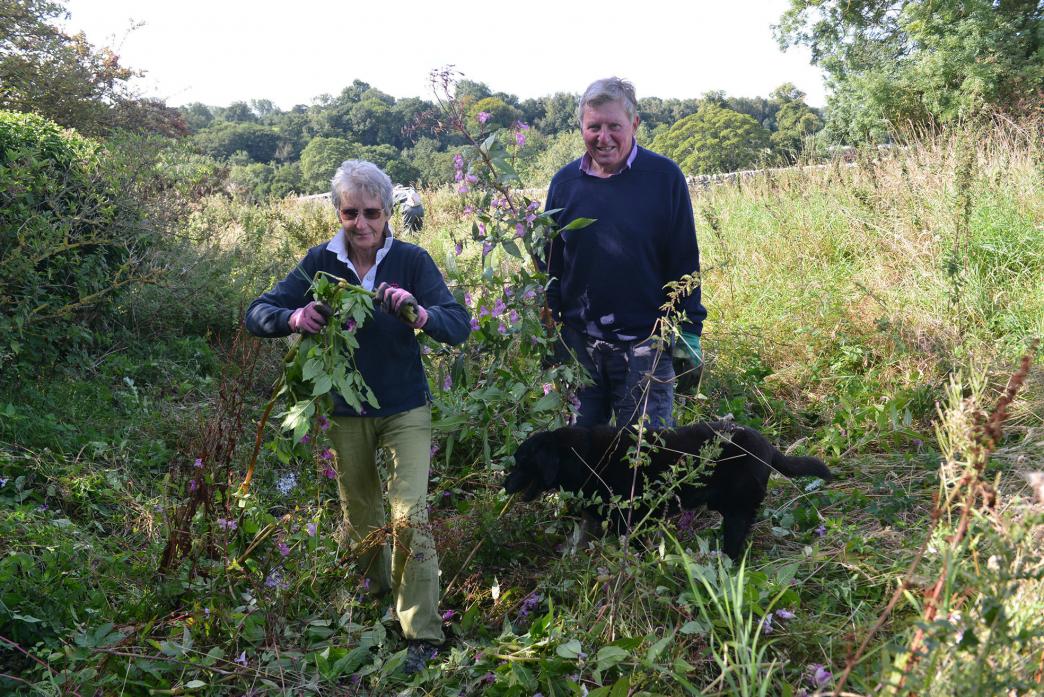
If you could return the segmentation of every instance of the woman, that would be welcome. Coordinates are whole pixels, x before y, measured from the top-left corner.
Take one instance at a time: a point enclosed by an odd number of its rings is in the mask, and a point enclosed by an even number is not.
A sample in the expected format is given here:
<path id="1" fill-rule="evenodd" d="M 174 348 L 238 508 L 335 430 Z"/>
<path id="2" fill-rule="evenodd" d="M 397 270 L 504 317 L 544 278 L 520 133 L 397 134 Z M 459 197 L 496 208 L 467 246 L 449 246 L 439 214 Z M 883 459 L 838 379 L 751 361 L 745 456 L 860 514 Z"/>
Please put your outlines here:
<path id="1" fill-rule="evenodd" d="M 372 163 L 348 159 L 333 176 L 331 198 L 343 228 L 329 241 L 311 248 L 293 272 L 248 307 L 245 323 L 250 332 L 264 338 L 318 332 L 325 325 L 329 310 L 308 297 L 309 283 L 318 271 L 324 271 L 376 292 L 382 311 L 376 312 L 357 332 L 356 366 L 381 405 L 357 413 L 337 395 L 329 434 L 336 450 L 339 498 L 351 538 L 356 544 L 385 527 L 383 487 L 376 464 L 376 449 L 383 447 L 390 451 L 388 495 L 392 518 L 392 549 L 385 543 L 360 552 L 359 563 L 373 596 L 391 593 L 402 630 L 408 642 L 406 672 L 418 672 L 444 638 L 438 611 L 439 574 L 434 542 L 427 524 L 426 502 L 431 443 L 430 395 L 415 330 L 421 330 L 440 343 L 461 344 L 470 333 L 469 314 L 452 296 L 431 257 L 420 247 L 395 239 L 388 223 L 392 212 L 392 184 L 390 178 Z M 415 306 L 416 318 L 411 323 L 399 314 L 408 305 Z"/>

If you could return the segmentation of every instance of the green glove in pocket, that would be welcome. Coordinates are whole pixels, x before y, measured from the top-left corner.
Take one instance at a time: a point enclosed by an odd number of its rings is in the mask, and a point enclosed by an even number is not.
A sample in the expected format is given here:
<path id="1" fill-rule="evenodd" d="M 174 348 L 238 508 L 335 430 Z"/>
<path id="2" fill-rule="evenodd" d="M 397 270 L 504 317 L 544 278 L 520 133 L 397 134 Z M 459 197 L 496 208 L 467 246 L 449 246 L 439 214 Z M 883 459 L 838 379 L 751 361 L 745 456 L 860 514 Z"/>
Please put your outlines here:
<path id="1" fill-rule="evenodd" d="M 699 335 L 683 331 L 675 343 L 672 353 L 672 360 L 677 380 L 676 386 L 677 391 L 686 393 L 694 392 L 698 389 L 703 367 L 703 356 Z"/>

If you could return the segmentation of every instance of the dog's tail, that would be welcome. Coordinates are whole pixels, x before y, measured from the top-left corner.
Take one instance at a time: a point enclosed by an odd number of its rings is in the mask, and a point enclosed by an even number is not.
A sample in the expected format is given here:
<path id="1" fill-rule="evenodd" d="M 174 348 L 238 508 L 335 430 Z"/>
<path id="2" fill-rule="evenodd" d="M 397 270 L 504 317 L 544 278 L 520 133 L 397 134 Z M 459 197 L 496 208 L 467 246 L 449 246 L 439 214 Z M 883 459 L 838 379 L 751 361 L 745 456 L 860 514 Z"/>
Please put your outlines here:
<path id="1" fill-rule="evenodd" d="M 777 449 L 774 453 L 771 465 L 775 470 L 788 477 L 811 476 L 816 476 L 829 481 L 833 475 L 824 462 L 819 458 L 808 456 L 786 456 Z"/>

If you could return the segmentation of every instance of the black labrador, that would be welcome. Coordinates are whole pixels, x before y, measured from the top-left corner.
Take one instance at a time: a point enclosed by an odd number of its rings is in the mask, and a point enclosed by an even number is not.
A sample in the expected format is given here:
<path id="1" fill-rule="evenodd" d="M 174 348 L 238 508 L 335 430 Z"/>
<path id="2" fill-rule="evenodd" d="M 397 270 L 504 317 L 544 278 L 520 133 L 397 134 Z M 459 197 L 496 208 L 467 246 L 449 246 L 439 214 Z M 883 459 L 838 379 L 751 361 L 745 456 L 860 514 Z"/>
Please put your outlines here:
<path id="1" fill-rule="evenodd" d="M 639 522 L 651 508 L 641 497 L 649 489 L 654 511 L 658 514 L 705 506 L 722 514 L 723 549 L 731 558 L 738 559 L 765 494 L 771 469 L 789 477 L 816 476 L 828 481 L 833 475 L 822 460 L 815 457 L 786 457 L 759 432 L 727 420 L 698 423 L 670 430 L 648 431 L 642 448 L 648 457 L 640 468 L 631 467 L 637 439 L 631 430 L 621 431 L 609 426 L 569 427 L 533 434 L 518 447 L 504 486 L 508 493 L 524 492 L 523 499 L 530 502 L 543 491 L 563 490 L 578 493 L 589 499 L 599 496 L 605 502 L 615 495 L 629 498 L 633 492 L 636 504 L 629 520 Z M 626 511 L 613 510 L 617 530 L 622 532 L 627 524 Z M 597 506 L 589 506 L 585 512 L 602 521 Z M 692 468 L 703 471 L 689 477 L 686 459 L 691 458 Z"/>

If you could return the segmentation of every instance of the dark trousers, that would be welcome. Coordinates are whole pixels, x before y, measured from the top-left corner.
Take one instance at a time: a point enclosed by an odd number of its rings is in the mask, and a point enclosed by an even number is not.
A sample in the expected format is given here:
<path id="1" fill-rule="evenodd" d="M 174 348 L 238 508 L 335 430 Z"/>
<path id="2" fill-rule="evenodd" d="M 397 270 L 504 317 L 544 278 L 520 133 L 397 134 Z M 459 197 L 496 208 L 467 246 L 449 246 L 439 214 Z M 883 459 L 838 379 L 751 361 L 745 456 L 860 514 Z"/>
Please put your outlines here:
<path id="1" fill-rule="evenodd" d="M 593 380 L 593 384 L 582 387 L 577 394 L 580 404 L 577 425 L 586 426 L 609 423 L 613 418 L 618 428 L 636 424 L 644 418 L 646 425 L 655 428 L 674 427 L 672 412 L 675 375 L 669 351 L 655 338 L 632 342 L 612 343 L 589 337 L 567 326 L 562 326 L 563 341 L 576 355 L 579 362 Z"/>

